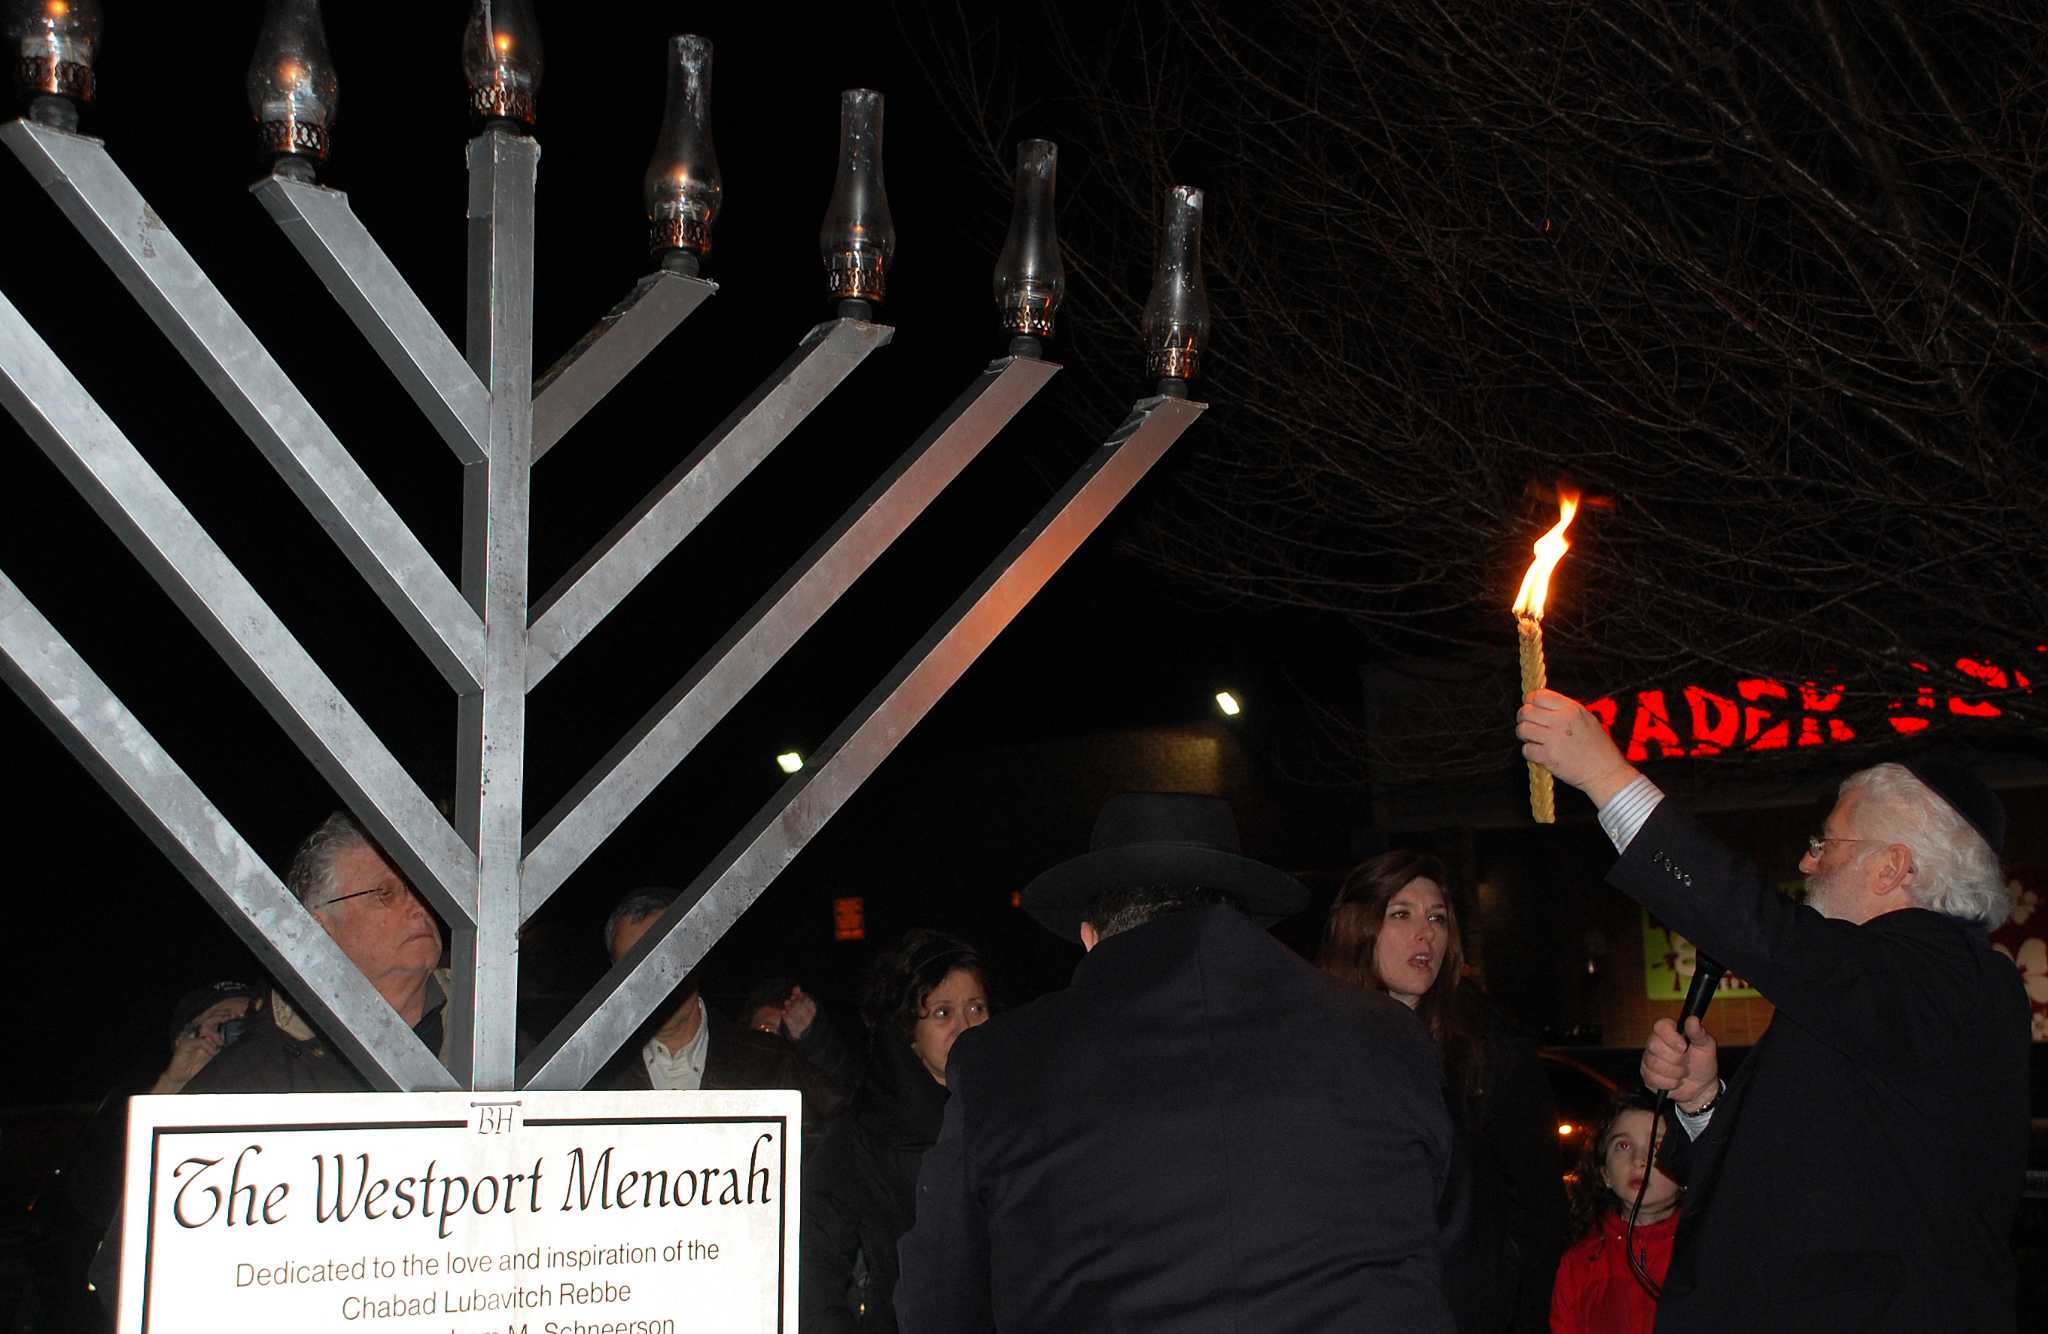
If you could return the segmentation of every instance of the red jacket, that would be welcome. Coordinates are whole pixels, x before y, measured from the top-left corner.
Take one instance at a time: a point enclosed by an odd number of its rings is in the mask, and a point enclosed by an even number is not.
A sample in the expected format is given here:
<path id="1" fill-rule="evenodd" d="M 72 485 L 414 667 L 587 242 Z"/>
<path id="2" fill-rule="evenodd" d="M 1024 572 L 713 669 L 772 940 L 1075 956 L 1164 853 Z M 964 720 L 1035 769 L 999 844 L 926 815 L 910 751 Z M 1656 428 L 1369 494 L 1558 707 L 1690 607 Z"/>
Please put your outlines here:
<path id="1" fill-rule="evenodd" d="M 1603 1212 L 1595 1232 L 1573 1244 L 1562 1257 L 1553 1291 L 1550 1324 L 1553 1334 L 1652 1334 L 1657 1303 L 1636 1279 L 1625 1250 L 1626 1225 L 1619 1210 Z M 1676 1211 L 1662 1221 L 1637 1227 L 1634 1240 L 1650 1278 L 1661 1285 L 1668 1267 L 1678 1220 Z"/>

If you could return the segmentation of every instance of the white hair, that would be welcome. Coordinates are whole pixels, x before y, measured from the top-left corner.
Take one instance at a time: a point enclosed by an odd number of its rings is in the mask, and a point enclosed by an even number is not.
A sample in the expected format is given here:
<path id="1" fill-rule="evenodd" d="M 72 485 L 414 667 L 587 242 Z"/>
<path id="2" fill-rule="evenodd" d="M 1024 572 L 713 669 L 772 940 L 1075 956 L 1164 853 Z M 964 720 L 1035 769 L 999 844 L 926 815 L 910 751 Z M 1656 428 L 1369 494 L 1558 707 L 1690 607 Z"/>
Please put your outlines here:
<path id="1" fill-rule="evenodd" d="M 358 822 L 346 812 L 336 811 L 329 815 L 296 849 L 286 877 L 286 885 L 308 910 L 316 910 L 335 894 L 335 864 L 343 852 L 357 846 L 376 847 L 370 837 Z"/>
<path id="2" fill-rule="evenodd" d="M 1874 840 L 1905 845 L 1912 853 L 1916 874 L 1906 890 L 1913 905 L 1975 922 L 1992 931 L 2003 925 L 2011 915 L 2015 897 L 1988 842 L 1944 799 L 1900 764 L 1886 763 L 1854 773 L 1841 785 L 1840 794 L 1863 793 L 1855 823 Z"/>

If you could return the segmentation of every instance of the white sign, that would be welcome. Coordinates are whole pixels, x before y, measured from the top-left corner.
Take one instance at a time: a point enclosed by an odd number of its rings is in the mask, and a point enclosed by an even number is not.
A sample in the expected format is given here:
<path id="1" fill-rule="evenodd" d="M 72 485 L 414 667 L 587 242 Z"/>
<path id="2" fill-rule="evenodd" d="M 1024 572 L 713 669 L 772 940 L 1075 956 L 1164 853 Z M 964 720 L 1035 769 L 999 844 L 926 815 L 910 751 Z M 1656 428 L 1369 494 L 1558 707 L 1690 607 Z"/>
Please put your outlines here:
<path id="1" fill-rule="evenodd" d="M 137 1097 L 131 1101 L 120 1293 L 120 1334 L 365 1331 L 381 1334 L 676 1334 L 680 1330 L 795 1331 L 800 1187 L 800 1095 L 793 1091 L 739 1092 L 561 1092 Z"/>

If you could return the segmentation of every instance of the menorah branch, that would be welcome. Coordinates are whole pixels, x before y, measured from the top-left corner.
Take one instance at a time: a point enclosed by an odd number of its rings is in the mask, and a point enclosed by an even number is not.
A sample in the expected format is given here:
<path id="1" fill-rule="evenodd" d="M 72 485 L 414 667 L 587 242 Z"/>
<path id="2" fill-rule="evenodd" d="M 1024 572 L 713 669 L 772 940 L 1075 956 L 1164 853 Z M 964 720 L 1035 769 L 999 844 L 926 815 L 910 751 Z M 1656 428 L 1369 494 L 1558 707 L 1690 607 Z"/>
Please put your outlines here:
<path id="1" fill-rule="evenodd" d="M 1205 408 L 1184 398 L 1145 399 L 847 719 L 800 774 L 790 781 L 521 1065 L 518 1086 L 525 1088 L 581 1088 L 671 992 L 675 982 L 689 971 L 859 787 Z"/>
<path id="2" fill-rule="evenodd" d="M 533 407 L 533 458 L 536 462 L 717 290 L 714 283 L 659 270 L 640 281 L 626 299 L 619 303 L 536 382 Z"/>
<path id="3" fill-rule="evenodd" d="M 480 672 L 483 627 L 440 567 L 159 217 L 96 141 L 21 120 L 0 127 L 3 139 L 213 393 L 454 689 L 474 689 Z"/>
<path id="4" fill-rule="evenodd" d="M 535 687 L 559 663 L 875 350 L 887 344 L 894 333 L 890 327 L 843 318 L 815 327 L 795 351 L 534 607 L 527 688 Z"/>
<path id="5" fill-rule="evenodd" d="M 470 856 L 446 820 L 202 526 L 13 306 L 0 296 L 0 402 L 106 523 L 300 749 L 450 920 L 466 920 L 474 910 Z"/>
<path id="6" fill-rule="evenodd" d="M 371 1084 L 386 1089 L 445 1089 L 455 1081 L 242 838 L 229 821 L 14 584 L 0 573 L 0 674 L 254 954 L 265 973 L 279 979 Z M 364 1017 L 356 1029 L 340 1019 L 343 1013 Z"/>
<path id="7" fill-rule="evenodd" d="M 533 830 L 524 869 L 522 917 L 527 920 L 676 767 L 803 634 L 807 632 L 1059 369 L 1053 363 L 1027 358 L 1003 358 L 992 364 L 684 677 Z"/>
<path id="8" fill-rule="evenodd" d="M 251 187 L 254 194 L 462 464 L 481 463 L 488 406 L 486 388 L 351 208 L 346 193 L 271 175 Z"/>

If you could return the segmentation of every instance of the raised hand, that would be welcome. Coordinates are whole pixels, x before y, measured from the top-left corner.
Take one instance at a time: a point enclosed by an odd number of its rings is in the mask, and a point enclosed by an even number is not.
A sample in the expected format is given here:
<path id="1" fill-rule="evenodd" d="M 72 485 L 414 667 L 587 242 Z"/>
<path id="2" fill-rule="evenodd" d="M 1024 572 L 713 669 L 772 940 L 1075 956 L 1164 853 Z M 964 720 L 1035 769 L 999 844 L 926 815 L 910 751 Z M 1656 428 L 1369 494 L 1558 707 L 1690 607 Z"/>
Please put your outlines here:
<path id="1" fill-rule="evenodd" d="M 783 1028 L 792 1040 L 800 1039 L 816 1018 L 818 1011 L 817 1002 L 803 991 L 800 986 L 794 988 L 783 1004 Z"/>
<path id="2" fill-rule="evenodd" d="M 1545 689 L 1530 692 L 1517 714 L 1516 735 L 1523 741 L 1522 752 L 1527 760 L 1544 766 L 1558 779 L 1585 792 L 1600 807 L 1637 777 L 1599 721 L 1581 703 L 1557 692 Z"/>

